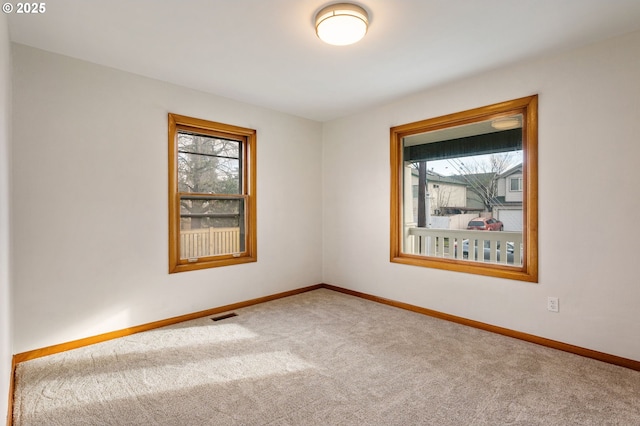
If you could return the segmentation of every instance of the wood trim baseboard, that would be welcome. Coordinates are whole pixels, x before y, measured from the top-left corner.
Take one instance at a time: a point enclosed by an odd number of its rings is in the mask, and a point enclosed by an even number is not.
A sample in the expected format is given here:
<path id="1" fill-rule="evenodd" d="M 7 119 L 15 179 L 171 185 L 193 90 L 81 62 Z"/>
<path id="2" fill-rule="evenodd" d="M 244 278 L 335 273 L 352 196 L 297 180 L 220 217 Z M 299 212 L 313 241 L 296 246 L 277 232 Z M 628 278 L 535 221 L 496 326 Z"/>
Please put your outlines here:
<path id="1" fill-rule="evenodd" d="M 387 305 L 411 311 L 444 320 L 487 331 L 529 342 L 555 349 L 623 367 L 638 371 L 640 371 L 640 361 L 633 360 L 553 340 L 517 331 L 452 315 L 421 307 L 376 296 L 328 284 L 324 284 L 320 287 Z"/>
<path id="2" fill-rule="evenodd" d="M 15 360 L 15 355 L 12 359 L 11 372 L 9 387 L 8 403 L 6 420 L 7 418 L 7 426 L 13 426 L 13 414 L 14 396 L 15 374 L 17 364 Z"/>
<path id="3" fill-rule="evenodd" d="M 14 365 L 33 359 L 90 345 L 137 333 L 175 324 L 186 321 L 254 305 L 322 288 L 324 284 L 317 284 L 310 286 L 301 288 L 271 295 L 201 311 L 136 326 L 102 334 L 55 345 L 24 352 L 14 355 L 13 360 Z"/>

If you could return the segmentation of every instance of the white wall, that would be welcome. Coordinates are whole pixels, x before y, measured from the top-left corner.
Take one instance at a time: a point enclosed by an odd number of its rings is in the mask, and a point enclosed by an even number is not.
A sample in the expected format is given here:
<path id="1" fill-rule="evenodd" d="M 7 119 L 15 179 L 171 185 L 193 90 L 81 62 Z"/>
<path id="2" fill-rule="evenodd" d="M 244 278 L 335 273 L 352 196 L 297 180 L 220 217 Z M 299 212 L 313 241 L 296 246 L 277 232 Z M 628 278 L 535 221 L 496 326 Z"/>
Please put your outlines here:
<path id="1" fill-rule="evenodd" d="M 10 230 L 9 215 L 10 187 L 9 183 L 10 177 L 9 145 L 10 137 L 11 105 L 11 78 L 10 45 L 6 16 L 1 13 L 0 18 L 0 417 L 7 413 L 11 370 L 12 349 L 11 336 L 11 302 L 10 279 Z"/>
<path id="2" fill-rule="evenodd" d="M 322 269 L 321 232 L 321 124 L 23 46 L 13 45 L 14 86 L 12 226 L 14 243 L 14 349 L 16 353 L 319 283 Z M 168 275 L 167 150 L 167 112 L 257 129 L 258 263 L 248 264 Z"/>
<path id="3" fill-rule="evenodd" d="M 634 259 L 640 228 L 630 225 L 640 210 L 640 174 L 638 166 L 640 155 L 640 32 L 530 63 L 497 70 L 406 98 L 387 106 L 325 124 L 323 137 L 324 223 L 324 282 L 624 357 L 640 361 L 640 318 L 638 314 L 640 287 Z M 540 282 L 534 284 L 389 263 L 389 127 L 539 93 L 539 218 Z M 559 296 L 560 313 L 551 313 L 546 310 L 546 296 Z M 608 193 L 606 203 L 599 196 Z"/>

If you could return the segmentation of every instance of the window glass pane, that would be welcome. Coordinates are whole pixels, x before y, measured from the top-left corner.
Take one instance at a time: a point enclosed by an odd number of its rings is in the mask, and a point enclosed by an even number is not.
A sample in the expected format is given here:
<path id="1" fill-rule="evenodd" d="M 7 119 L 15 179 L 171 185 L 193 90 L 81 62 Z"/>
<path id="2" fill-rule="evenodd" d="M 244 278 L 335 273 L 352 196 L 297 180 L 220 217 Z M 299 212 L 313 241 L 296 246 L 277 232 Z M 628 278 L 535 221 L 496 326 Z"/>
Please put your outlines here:
<path id="1" fill-rule="evenodd" d="M 521 114 L 512 117 L 513 126 L 505 129 L 496 129 L 492 120 L 407 136 L 403 139 L 404 191 L 403 253 L 480 262 L 500 263 L 520 267 L 522 263 L 523 207 L 522 193 L 512 193 L 506 190 L 519 186 L 519 179 L 513 179 L 514 175 L 522 175 L 523 162 Z"/>
<path id="2" fill-rule="evenodd" d="M 183 131 L 178 131 L 178 148 L 180 152 L 188 152 L 192 153 L 235 158 L 239 158 L 239 153 L 240 141 L 225 139 L 200 134 L 196 134 Z"/>
<path id="3" fill-rule="evenodd" d="M 202 135 L 196 135 L 184 132 L 178 132 L 178 192 L 233 194 L 241 194 L 241 183 L 240 156 L 241 142 Z"/>
<path id="4" fill-rule="evenodd" d="M 245 214 L 244 198 L 225 199 L 186 197 L 182 196 L 180 204 L 180 259 L 187 259 L 244 252 Z"/>
<path id="5" fill-rule="evenodd" d="M 514 191 L 520 191 L 522 190 L 521 186 L 521 182 L 522 182 L 521 178 L 512 178 L 511 181 L 511 190 Z"/>

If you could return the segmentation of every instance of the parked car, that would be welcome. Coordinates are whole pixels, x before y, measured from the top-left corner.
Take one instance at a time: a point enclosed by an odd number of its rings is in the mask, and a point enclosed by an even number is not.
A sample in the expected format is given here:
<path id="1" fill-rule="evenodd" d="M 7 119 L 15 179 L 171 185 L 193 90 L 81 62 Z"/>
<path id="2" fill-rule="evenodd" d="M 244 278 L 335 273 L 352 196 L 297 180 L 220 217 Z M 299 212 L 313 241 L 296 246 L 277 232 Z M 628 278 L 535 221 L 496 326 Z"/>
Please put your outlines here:
<path id="1" fill-rule="evenodd" d="M 504 227 L 503 223 L 497 219 L 491 218 L 487 218 L 479 217 L 469 221 L 467 229 L 470 230 L 478 230 L 499 231 L 503 231 Z"/>

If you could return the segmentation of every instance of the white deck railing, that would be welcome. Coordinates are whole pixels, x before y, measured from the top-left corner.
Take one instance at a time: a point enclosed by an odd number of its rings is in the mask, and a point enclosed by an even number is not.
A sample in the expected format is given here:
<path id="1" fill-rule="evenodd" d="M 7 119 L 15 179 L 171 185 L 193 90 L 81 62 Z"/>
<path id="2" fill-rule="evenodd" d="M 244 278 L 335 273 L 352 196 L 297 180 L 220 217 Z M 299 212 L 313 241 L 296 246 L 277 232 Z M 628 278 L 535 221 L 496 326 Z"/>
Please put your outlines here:
<path id="1" fill-rule="evenodd" d="M 409 254 L 413 254 L 437 257 L 516 265 L 522 265 L 523 254 L 522 247 L 522 233 L 518 232 L 498 231 L 481 231 L 421 228 L 413 227 L 407 229 L 404 252 Z"/>
<path id="2" fill-rule="evenodd" d="M 180 231 L 180 257 L 184 259 L 226 254 L 236 253 L 240 251 L 240 228 L 212 228 L 206 228 Z"/>

